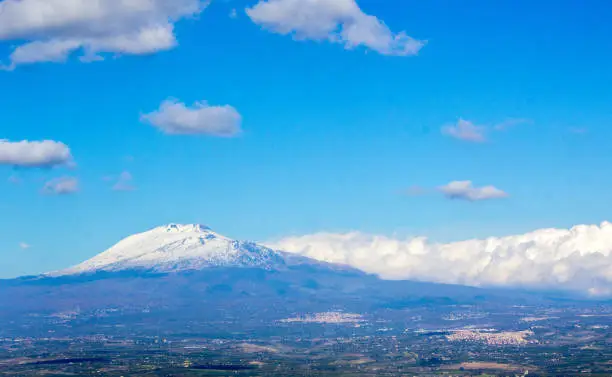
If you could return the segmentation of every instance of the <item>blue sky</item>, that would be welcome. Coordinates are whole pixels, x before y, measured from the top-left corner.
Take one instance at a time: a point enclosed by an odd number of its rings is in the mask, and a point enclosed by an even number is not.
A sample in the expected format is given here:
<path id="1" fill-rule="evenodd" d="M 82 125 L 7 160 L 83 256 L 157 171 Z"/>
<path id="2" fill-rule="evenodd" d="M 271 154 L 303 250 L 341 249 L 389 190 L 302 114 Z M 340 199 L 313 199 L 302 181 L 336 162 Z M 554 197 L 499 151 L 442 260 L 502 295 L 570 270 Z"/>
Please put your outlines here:
<path id="1" fill-rule="evenodd" d="M 214 1 L 196 17 L 182 17 L 175 24 L 176 46 L 153 53 L 101 53 L 105 60 L 82 63 L 75 52 L 64 62 L 25 63 L 0 73 L 0 138 L 11 142 L 53 140 L 68 145 L 76 166 L 34 167 L 0 164 L 0 277 L 42 272 L 68 266 L 101 252 L 123 237 L 167 222 L 204 223 L 231 237 L 258 240 L 323 231 L 359 231 L 384 234 L 425 235 L 441 241 L 519 233 L 542 227 L 561 227 L 607 220 L 612 203 L 609 144 L 612 134 L 611 5 L 605 1 L 562 1 L 554 2 L 510 1 L 356 1 L 363 13 L 376 17 L 395 33 L 402 31 L 416 40 L 428 41 L 416 55 L 398 56 L 363 46 L 348 48 L 341 43 L 285 35 L 256 22 L 243 11 L 258 1 Z M 241 132 L 233 137 L 171 134 L 140 119 L 171 97 L 188 106 L 202 100 L 213 106 L 229 105 L 239 113 Z M 493 186 L 508 195 L 487 200 L 450 199 L 440 187 L 455 181 L 469 181 L 476 187 Z M 45 36 L 43 32 L 13 36 L 0 27 L 0 61 L 7 65 L 16 46 Z M 473 142 L 448 136 L 442 130 L 462 119 L 481 129 L 485 142 Z M 48 181 L 66 176 L 78 180 L 78 192 L 54 196 L 41 190 Z M 121 172 L 129 172 L 134 190 L 111 190 Z M 518 119 L 524 120 L 501 131 L 494 127 Z M 420 187 L 416 196 L 409 188 Z"/>

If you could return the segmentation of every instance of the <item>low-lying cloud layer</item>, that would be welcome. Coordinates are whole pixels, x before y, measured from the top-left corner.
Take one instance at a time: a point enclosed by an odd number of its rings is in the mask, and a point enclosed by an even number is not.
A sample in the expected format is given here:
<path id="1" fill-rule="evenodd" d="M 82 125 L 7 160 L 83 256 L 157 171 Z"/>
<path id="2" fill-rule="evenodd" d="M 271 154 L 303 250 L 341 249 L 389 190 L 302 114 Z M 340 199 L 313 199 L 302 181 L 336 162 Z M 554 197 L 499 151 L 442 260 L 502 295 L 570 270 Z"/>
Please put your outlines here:
<path id="1" fill-rule="evenodd" d="M 386 279 L 405 279 L 476 286 L 490 286 L 521 287 L 577 291 L 593 296 L 612 296 L 612 223 L 605 222 L 600 225 L 579 225 L 569 229 L 543 229 L 521 235 L 473 240 L 443 244 L 432 242 L 422 237 L 399 239 L 384 236 L 363 234 L 357 232 L 342 234 L 323 233 L 285 238 L 271 244 L 274 248 L 299 254 L 327 262 L 345 264 L 369 273 L 374 273 Z"/>
<path id="2" fill-rule="evenodd" d="M 408 56 L 417 54 L 426 43 L 410 37 L 404 32 L 393 33 L 383 21 L 374 16 L 364 13 L 354 0 L 261 0 L 251 8 L 246 10 L 248 16 L 256 23 L 275 33 L 292 35 L 297 39 L 326 40 L 335 43 L 343 44 L 347 49 L 363 46 L 384 55 Z"/>

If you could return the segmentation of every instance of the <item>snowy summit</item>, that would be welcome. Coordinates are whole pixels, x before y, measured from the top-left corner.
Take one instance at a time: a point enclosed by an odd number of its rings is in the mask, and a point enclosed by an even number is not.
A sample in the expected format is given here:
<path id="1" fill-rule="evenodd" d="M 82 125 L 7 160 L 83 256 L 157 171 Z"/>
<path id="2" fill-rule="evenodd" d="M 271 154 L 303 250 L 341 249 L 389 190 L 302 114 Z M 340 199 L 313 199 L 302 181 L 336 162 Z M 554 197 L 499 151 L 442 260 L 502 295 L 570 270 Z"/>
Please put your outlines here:
<path id="1" fill-rule="evenodd" d="M 274 250 L 249 242 L 236 241 L 216 233 L 206 226 L 195 224 L 184 225 L 176 224 L 170 224 L 127 237 L 106 251 L 76 266 L 58 272 L 51 275 L 63 275 L 89 273 L 100 271 L 145 270 L 157 272 L 172 272 L 190 270 L 197 270 L 215 266 L 272 268 L 284 264 L 283 254 Z"/>

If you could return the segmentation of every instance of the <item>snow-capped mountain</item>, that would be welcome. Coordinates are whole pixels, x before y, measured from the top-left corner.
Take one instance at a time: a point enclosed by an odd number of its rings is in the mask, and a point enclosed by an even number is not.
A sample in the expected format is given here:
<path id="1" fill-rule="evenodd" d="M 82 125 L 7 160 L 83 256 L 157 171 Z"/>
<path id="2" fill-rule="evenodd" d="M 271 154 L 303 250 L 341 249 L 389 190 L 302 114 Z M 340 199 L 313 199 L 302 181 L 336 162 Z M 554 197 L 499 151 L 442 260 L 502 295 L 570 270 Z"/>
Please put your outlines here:
<path id="1" fill-rule="evenodd" d="M 384 280 L 345 265 L 327 263 L 296 254 L 277 251 L 254 243 L 237 241 L 221 235 L 202 225 L 184 225 L 170 224 L 128 237 L 106 251 L 74 267 L 40 276 L 31 276 L 0 282 L 0 317 L 9 313 L 17 317 L 32 313 L 46 313 L 72 310 L 76 307 L 92 311 L 111 307 L 123 310 L 164 310 L 165 315 L 201 320 L 202 313 L 214 312 L 214 316 L 226 319 L 229 312 L 233 316 L 249 318 L 258 313 L 277 313 L 284 310 L 285 315 L 318 309 L 341 308 L 366 310 L 388 304 L 394 307 L 433 302 L 447 302 L 480 303 L 485 294 L 488 300 L 497 300 L 501 293 L 477 288 L 417 282 Z M 532 299 L 518 294 L 522 304 Z"/>
<path id="2" fill-rule="evenodd" d="M 284 254 L 254 243 L 248 242 L 236 241 L 216 233 L 206 226 L 195 224 L 184 225 L 176 224 L 170 224 L 127 237 L 106 251 L 76 266 L 49 275 L 63 275 L 89 273 L 100 271 L 146 270 L 158 272 L 173 272 L 191 270 L 198 270 L 209 267 L 255 267 L 269 269 L 281 267 L 285 264 Z"/>

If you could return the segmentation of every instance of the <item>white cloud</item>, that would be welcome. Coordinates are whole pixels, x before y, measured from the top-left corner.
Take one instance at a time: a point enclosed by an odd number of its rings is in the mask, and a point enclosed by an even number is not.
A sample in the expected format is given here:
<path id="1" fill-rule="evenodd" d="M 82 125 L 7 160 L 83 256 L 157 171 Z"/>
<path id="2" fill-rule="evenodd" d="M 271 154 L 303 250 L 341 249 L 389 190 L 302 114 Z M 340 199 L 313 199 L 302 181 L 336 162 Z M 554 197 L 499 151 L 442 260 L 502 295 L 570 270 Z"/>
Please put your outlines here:
<path id="1" fill-rule="evenodd" d="M 151 113 L 142 115 L 141 121 L 146 122 L 160 129 L 167 134 L 201 134 L 224 137 L 236 136 L 241 130 L 241 116 L 235 108 L 229 105 L 219 106 L 211 106 L 206 101 L 196 102 L 193 106 L 189 107 L 182 103 L 176 100 L 168 99 L 162 103 L 159 109 Z"/>
<path id="2" fill-rule="evenodd" d="M 27 243 L 23 242 L 21 242 L 20 244 L 19 242 L 19 247 L 24 250 L 31 248 L 31 245 Z"/>
<path id="3" fill-rule="evenodd" d="M 456 124 L 452 125 L 447 125 L 441 128 L 442 134 L 458 139 L 470 142 L 482 142 L 486 141 L 485 132 L 485 127 L 481 126 L 478 126 L 471 122 L 460 118 Z"/>
<path id="4" fill-rule="evenodd" d="M 63 165 L 71 165 L 73 160 L 70 149 L 64 144 L 60 142 L 50 140 L 38 141 L 25 141 L 13 142 L 6 140 L 0 140 L 0 165 L 10 165 L 22 167 L 51 167 Z"/>
<path id="5" fill-rule="evenodd" d="M 115 181 L 116 181 L 112 187 L 112 190 L 117 191 L 134 191 L 136 188 L 133 183 L 133 178 L 132 174 L 126 171 L 124 171 L 117 177 Z"/>
<path id="6" fill-rule="evenodd" d="M 509 197 L 507 193 L 493 186 L 475 187 L 471 181 L 453 181 L 445 185 L 438 188 L 447 198 L 454 199 L 472 201 L 480 201 L 484 200 L 504 198 Z"/>
<path id="7" fill-rule="evenodd" d="M 445 244 L 431 242 L 423 237 L 399 239 L 384 236 L 370 235 L 355 232 L 344 234 L 321 233 L 297 237 L 289 237 L 270 244 L 274 248 L 291 252 L 328 262 L 345 264 L 388 279 L 409 279 L 422 281 L 480 286 L 497 286 L 571 290 L 590 295 L 605 295 L 612 292 L 612 223 L 605 222 L 600 225 L 581 225 L 568 229 L 543 229 L 522 235 L 457 242 Z"/>
<path id="8" fill-rule="evenodd" d="M 106 0 L 102 1 L 84 0 L 5 0 L 0 3 L 0 41 L 15 41 L 19 44 L 13 51 L 9 58 L 10 62 L 5 68 L 12 69 L 19 65 L 40 62 L 63 62 L 76 50 L 83 50 L 82 60 L 87 61 L 101 59 L 100 53 L 131 54 L 147 54 L 172 48 L 177 44 L 173 30 L 175 22 L 183 18 L 199 14 L 206 7 L 207 1 L 201 0 Z"/>
<path id="9" fill-rule="evenodd" d="M 60 177 L 46 182 L 42 190 L 43 194 L 56 195 L 64 195 L 71 194 L 75 193 L 79 191 L 79 187 L 78 180 L 72 177 Z"/>
<path id="10" fill-rule="evenodd" d="M 426 42 L 409 37 L 405 32 L 393 33 L 384 22 L 374 16 L 364 13 L 354 0 L 261 0 L 255 5 L 245 10 L 252 21 L 273 32 L 285 35 L 290 34 L 297 39 L 326 40 L 335 43 L 343 44 L 347 49 L 363 46 L 382 54 L 387 55 L 407 56 L 417 54 Z"/>
<path id="11" fill-rule="evenodd" d="M 408 196 L 419 196 L 424 195 L 427 191 L 427 189 L 421 186 L 417 185 L 413 185 L 409 187 L 403 192 L 403 193 Z"/>
<path id="12" fill-rule="evenodd" d="M 532 124 L 533 122 L 532 120 L 524 118 L 509 118 L 504 121 L 495 125 L 494 128 L 497 131 L 503 131 L 513 127 L 521 125 Z"/>
<path id="13" fill-rule="evenodd" d="M 569 127 L 569 132 L 574 134 L 578 134 L 580 135 L 584 134 L 588 132 L 588 129 L 583 127 L 571 127 L 570 129 Z"/>
<path id="14" fill-rule="evenodd" d="M 12 184 L 17 185 L 21 184 L 24 181 L 19 176 L 15 175 L 10 175 L 8 179 L 8 182 Z"/>

